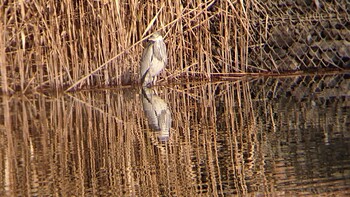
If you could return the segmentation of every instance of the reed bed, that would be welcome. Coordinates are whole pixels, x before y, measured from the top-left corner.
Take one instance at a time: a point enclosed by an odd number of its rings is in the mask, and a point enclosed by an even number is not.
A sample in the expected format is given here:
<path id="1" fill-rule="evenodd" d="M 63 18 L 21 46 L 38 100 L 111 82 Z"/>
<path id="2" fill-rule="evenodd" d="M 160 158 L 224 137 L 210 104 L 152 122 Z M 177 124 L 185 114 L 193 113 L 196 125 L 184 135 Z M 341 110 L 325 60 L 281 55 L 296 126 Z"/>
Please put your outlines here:
<path id="1" fill-rule="evenodd" d="M 155 31 L 159 31 L 165 35 L 169 58 L 169 63 L 163 76 L 168 82 L 177 82 L 182 79 L 196 76 L 201 78 L 210 79 L 211 73 L 240 71 L 244 72 L 247 53 L 247 43 L 249 26 L 245 7 L 249 5 L 249 1 L 244 5 L 239 1 L 209 1 L 195 0 L 182 2 L 160 1 L 151 1 L 143 2 L 132 0 L 124 2 L 103 0 L 99 1 L 49 1 L 40 0 L 36 1 L 5 1 L 1 6 L 0 15 L 2 19 L 0 26 L 3 32 L 0 42 L 1 58 L 1 84 L 3 92 L 27 91 L 50 88 L 68 90 L 80 89 L 87 86 L 91 87 L 117 85 L 136 84 L 138 80 L 139 61 L 143 48 L 143 44 L 148 35 Z"/>
<path id="2" fill-rule="evenodd" d="M 38 90 L 74 90 L 91 87 L 138 84 L 139 61 L 145 41 L 152 32 L 159 31 L 165 35 L 169 59 L 167 67 L 162 74 L 163 84 L 178 83 L 191 80 L 210 80 L 219 76 L 230 77 L 261 73 L 275 73 L 279 74 L 283 72 L 327 68 L 340 70 L 349 69 L 350 61 L 349 43 L 350 23 L 346 0 L 331 2 L 295 2 L 285 3 L 273 0 L 262 3 L 258 0 L 236 1 L 209 1 L 195 0 L 174 2 L 168 1 L 140 1 L 130 0 L 123 2 L 106 0 L 82 1 L 39 1 L 5 1 L 1 5 L 0 15 L 2 20 L 0 24 L 2 31 L 0 42 L 1 86 L 2 92 L 30 92 Z"/>

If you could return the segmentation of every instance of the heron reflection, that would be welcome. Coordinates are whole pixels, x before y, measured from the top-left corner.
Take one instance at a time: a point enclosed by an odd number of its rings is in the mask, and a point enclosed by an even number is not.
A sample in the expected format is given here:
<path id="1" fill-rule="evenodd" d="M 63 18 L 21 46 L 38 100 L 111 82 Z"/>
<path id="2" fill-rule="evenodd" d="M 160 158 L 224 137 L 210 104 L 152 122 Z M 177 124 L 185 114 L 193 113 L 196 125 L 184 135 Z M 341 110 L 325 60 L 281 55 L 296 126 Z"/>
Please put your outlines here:
<path id="1" fill-rule="evenodd" d="M 168 106 L 166 102 L 158 96 L 156 94 L 153 90 L 149 88 L 143 87 L 142 90 L 142 99 L 143 109 L 148 121 L 151 128 L 152 129 L 158 132 L 158 139 L 161 141 L 167 141 L 169 138 L 169 131 L 171 126 L 172 116 L 171 118 L 171 113 Z"/>

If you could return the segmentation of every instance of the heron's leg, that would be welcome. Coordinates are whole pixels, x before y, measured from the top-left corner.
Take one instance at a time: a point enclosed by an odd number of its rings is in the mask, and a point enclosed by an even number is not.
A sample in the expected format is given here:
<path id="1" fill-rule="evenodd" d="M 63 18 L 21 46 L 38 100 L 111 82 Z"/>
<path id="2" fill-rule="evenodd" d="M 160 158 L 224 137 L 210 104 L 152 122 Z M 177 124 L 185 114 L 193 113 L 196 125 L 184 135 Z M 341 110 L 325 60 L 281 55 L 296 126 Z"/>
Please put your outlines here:
<path id="1" fill-rule="evenodd" d="M 146 87 L 150 85 L 152 82 L 152 78 L 148 71 L 147 70 L 147 74 L 146 72 L 142 85 L 142 86 Z"/>
<path id="2" fill-rule="evenodd" d="M 155 85 L 157 78 L 157 76 L 154 76 L 153 79 L 152 85 Z"/>

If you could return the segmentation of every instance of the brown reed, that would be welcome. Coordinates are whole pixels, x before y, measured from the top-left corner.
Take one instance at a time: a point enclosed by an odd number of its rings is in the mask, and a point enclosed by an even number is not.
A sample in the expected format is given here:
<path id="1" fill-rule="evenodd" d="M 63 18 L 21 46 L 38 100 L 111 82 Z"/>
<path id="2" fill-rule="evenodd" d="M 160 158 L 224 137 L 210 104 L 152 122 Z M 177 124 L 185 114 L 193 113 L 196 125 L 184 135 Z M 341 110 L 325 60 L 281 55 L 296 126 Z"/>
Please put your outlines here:
<path id="1" fill-rule="evenodd" d="M 142 43 L 151 32 L 158 31 L 164 32 L 169 56 L 169 64 L 161 76 L 169 82 L 191 77 L 197 77 L 210 79 L 212 73 L 245 71 L 245 67 L 242 63 L 246 62 L 247 50 L 248 29 L 247 12 L 238 0 L 235 4 L 229 1 L 207 1 L 195 0 L 183 2 L 159 1 L 142 2 L 131 0 L 121 3 L 113 1 L 78 1 L 74 2 L 65 0 L 59 2 L 39 0 L 37 1 L 6 1 L 2 6 L 0 13 L 2 19 L 3 41 L 0 46 L 0 50 L 5 52 L 1 57 L 1 84 L 3 92 L 12 91 L 29 91 L 43 89 L 60 89 L 67 90 L 80 89 L 87 86 L 91 87 L 127 84 L 134 84 L 138 82 L 139 59 L 142 52 Z"/>

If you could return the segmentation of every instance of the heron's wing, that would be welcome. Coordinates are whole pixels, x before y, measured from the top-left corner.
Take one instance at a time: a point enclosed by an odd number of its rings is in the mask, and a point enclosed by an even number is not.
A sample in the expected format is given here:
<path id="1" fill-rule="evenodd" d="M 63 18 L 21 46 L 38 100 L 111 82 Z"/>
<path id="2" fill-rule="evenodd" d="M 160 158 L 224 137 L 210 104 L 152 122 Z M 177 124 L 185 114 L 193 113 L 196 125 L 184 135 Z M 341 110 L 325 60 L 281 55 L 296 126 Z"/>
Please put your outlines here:
<path id="1" fill-rule="evenodd" d="M 159 41 L 159 42 L 154 43 L 152 48 L 153 48 L 154 57 L 158 59 L 158 60 L 163 62 L 165 63 L 164 65 L 168 64 L 167 63 L 166 44 L 165 46 L 165 43 L 163 41 Z"/>
<path id="2" fill-rule="evenodd" d="M 150 62 L 151 64 L 153 50 L 152 46 L 152 42 L 151 44 L 150 42 L 144 50 L 142 55 L 140 64 L 141 64 L 140 72 L 140 76 L 142 83 L 150 67 Z"/>

